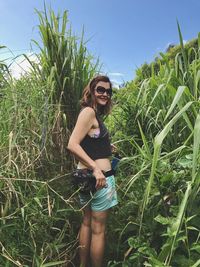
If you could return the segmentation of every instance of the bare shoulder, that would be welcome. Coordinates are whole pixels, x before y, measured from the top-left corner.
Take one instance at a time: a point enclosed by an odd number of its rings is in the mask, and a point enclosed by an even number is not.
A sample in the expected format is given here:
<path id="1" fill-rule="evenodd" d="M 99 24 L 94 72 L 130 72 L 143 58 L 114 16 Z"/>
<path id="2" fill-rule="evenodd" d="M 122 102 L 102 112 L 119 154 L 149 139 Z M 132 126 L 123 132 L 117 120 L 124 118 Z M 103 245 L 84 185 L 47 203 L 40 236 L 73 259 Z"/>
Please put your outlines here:
<path id="1" fill-rule="evenodd" d="M 95 118 L 95 112 L 93 108 L 89 107 L 86 107 L 80 112 L 79 117 L 82 118 L 86 118 L 90 119 Z"/>

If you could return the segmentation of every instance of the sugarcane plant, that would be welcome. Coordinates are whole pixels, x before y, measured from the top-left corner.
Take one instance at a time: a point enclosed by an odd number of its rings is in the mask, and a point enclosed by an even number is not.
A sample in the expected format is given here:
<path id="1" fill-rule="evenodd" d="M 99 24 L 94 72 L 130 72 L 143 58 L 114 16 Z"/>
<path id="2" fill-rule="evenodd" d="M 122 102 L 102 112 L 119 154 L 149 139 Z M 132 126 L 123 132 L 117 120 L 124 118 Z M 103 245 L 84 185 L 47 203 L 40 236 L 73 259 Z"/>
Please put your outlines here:
<path id="1" fill-rule="evenodd" d="M 200 228 L 196 225 L 199 218 L 197 204 L 199 200 L 199 125 L 200 107 L 199 103 L 200 91 L 200 46 L 196 49 L 189 49 L 186 53 L 179 24 L 177 23 L 180 40 L 181 52 L 176 55 L 173 67 L 169 63 L 166 56 L 163 64 L 163 54 L 160 63 L 159 72 L 155 74 L 153 70 L 151 77 L 145 79 L 138 83 L 131 82 L 119 92 L 116 99 L 117 105 L 113 112 L 114 124 L 111 119 L 110 126 L 114 128 L 114 138 L 124 156 L 121 165 L 119 176 L 122 175 L 119 188 L 121 193 L 127 204 L 119 214 L 130 214 L 123 229 L 120 233 L 118 247 L 118 257 L 120 253 L 121 241 L 131 233 L 127 241 L 129 246 L 124 253 L 124 261 L 112 263 L 108 266 L 117 266 L 123 262 L 124 266 L 189 266 L 199 266 L 198 253 Z M 129 179 L 124 179 L 123 170 L 128 175 Z M 130 201 L 132 210 L 128 209 Z M 200 39 L 198 35 L 198 44 Z"/>
<path id="2" fill-rule="evenodd" d="M 81 38 L 77 38 L 72 32 L 72 28 L 69 25 L 67 11 L 56 15 L 52 9 L 47 10 L 44 5 L 44 12 L 36 11 L 40 20 L 39 28 L 42 45 L 41 45 L 36 41 L 33 42 L 40 48 L 40 67 L 37 69 L 39 77 L 46 82 L 45 96 L 46 106 L 51 105 L 54 109 L 54 121 L 51 123 L 55 126 L 52 130 L 52 138 L 54 143 L 59 151 L 61 162 L 66 154 L 66 144 L 69 136 L 74 126 L 79 110 L 79 102 L 84 88 L 95 73 L 99 71 L 99 60 L 91 56 L 88 51 L 84 39 L 84 31 L 83 29 Z M 44 128 L 48 128 L 45 121 Z M 43 111 L 47 113 L 48 107 Z"/>

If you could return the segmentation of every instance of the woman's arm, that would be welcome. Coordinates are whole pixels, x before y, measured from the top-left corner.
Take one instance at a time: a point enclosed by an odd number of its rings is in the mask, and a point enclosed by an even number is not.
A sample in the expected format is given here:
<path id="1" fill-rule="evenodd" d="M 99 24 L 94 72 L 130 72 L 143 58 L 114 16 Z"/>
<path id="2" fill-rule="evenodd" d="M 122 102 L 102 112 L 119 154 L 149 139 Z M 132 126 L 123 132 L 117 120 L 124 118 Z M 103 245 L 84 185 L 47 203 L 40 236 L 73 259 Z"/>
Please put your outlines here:
<path id="1" fill-rule="evenodd" d="M 86 107 L 81 111 L 79 115 L 74 129 L 70 137 L 67 148 L 85 165 L 89 168 L 93 170 L 93 173 L 96 178 L 97 182 L 96 185 L 97 189 L 102 187 L 105 186 L 105 177 L 102 172 L 96 164 L 96 162 L 90 158 L 80 145 L 80 144 L 83 139 L 88 133 L 92 126 L 96 117 L 95 115 L 95 111 L 91 108 L 90 107 Z"/>
<path id="2" fill-rule="evenodd" d="M 93 109 L 89 107 L 88 107 L 81 111 L 81 112 L 78 117 L 76 124 L 72 133 L 69 140 L 67 149 L 68 148 L 81 162 L 83 162 L 88 168 L 93 169 L 96 167 L 96 163 L 92 160 L 82 148 L 80 144 L 83 139 L 88 133 L 92 126 L 94 122 L 95 117 L 95 113 Z"/>

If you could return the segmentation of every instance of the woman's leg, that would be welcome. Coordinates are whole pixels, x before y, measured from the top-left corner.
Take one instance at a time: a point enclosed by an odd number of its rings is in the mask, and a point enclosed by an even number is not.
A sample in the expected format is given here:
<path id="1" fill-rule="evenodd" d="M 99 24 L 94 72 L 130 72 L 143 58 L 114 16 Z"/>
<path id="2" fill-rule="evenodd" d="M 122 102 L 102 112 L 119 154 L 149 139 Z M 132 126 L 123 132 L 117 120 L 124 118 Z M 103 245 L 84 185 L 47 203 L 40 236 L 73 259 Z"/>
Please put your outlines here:
<path id="1" fill-rule="evenodd" d="M 89 260 L 89 256 L 91 239 L 91 211 L 89 207 L 88 207 L 83 210 L 84 214 L 83 217 L 83 221 L 81 225 L 79 236 L 79 241 L 80 249 L 79 247 L 80 265 L 82 267 L 86 267 Z"/>
<path id="2" fill-rule="evenodd" d="M 101 267 L 102 265 L 103 257 L 104 253 L 105 241 L 105 234 L 106 220 L 108 216 L 108 210 L 104 211 L 97 211 L 99 212 L 92 211 L 92 215 L 91 217 L 92 219 L 91 223 L 92 235 L 90 253 L 92 261 L 93 267 Z"/>

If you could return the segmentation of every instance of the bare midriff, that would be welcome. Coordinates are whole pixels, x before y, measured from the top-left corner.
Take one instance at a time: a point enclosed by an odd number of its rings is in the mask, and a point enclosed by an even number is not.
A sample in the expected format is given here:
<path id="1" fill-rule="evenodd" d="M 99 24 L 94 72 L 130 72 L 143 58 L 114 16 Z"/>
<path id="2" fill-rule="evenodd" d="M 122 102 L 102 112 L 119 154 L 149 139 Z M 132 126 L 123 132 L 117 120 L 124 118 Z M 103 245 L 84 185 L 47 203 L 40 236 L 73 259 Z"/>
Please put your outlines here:
<path id="1" fill-rule="evenodd" d="M 95 162 L 100 169 L 104 171 L 112 170 L 111 169 L 111 165 L 110 160 L 109 158 L 105 158 L 103 159 L 99 159 L 95 160 Z M 78 170 L 79 169 L 87 168 L 85 165 L 80 162 L 79 162 L 77 166 Z"/>

